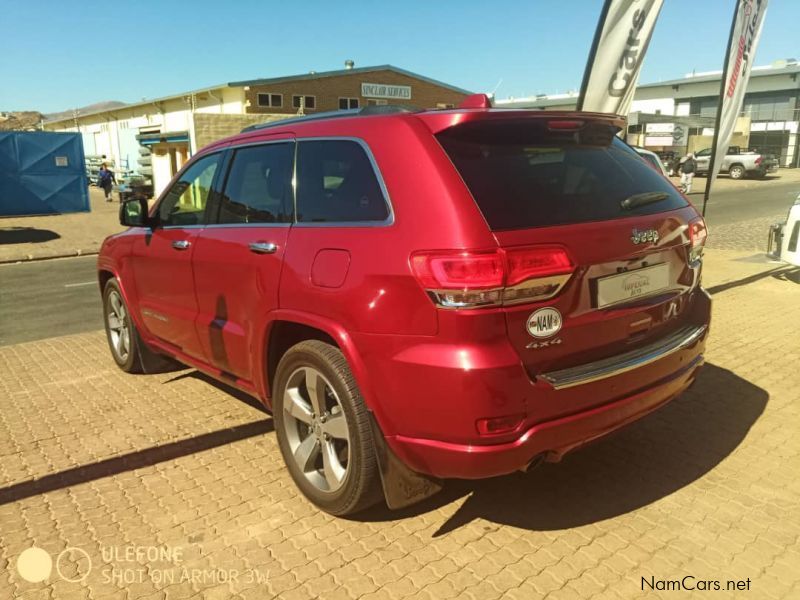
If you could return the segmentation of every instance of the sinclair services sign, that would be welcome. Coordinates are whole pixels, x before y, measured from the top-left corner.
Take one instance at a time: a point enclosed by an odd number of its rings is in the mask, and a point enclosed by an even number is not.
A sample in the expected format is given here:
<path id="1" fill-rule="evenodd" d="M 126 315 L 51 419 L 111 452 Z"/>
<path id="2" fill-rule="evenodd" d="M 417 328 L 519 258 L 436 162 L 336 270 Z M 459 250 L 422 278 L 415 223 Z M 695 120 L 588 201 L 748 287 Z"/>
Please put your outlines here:
<path id="1" fill-rule="evenodd" d="M 374 83 L 361 83 L 361 96 L 369 98 L 375 98 L 398 99 L 407 100 L 411 99 L 411 86 L 378 84 Z"/>

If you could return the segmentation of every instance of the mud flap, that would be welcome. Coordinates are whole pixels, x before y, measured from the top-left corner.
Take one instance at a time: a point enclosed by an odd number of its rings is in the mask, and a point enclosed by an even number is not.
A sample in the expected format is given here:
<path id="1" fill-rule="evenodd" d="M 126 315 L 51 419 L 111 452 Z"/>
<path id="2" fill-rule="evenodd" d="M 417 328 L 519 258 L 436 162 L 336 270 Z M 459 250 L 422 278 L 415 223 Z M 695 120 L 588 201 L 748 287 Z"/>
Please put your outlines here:
<path id="1" fill-rule="evenodd" d="M 410 469 L 396 456 L 386 442 L 383 434 L 373 414 L 369 411 L 373 442 L 378 460 L 380 475 L 385 498 L 388 507 L 393 510 L 400 509 L 412 505 L 438 493 L 443 486 L 440 480 L 424 475 Z"/>
<path id="2" fill-rule="evenodd" d="M 137 330 L 134 328 L 134 333 L 137 337 L 137 349 L 143 374 L 158 374 L 188 368 L 170 357 L 155 352 L 149 349 L 144 343 L 139 335 Z"/>

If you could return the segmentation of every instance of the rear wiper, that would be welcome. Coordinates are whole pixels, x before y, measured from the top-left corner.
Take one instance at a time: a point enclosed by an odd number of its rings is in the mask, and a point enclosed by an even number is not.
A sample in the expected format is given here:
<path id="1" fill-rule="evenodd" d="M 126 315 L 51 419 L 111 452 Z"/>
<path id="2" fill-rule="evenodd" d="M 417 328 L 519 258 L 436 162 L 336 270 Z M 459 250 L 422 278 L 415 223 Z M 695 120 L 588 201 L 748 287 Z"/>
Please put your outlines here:
<path id="1" fill-rule="evenodd" d="M 629 196 L 620 202 L 621 209 L 631 210 L 637 207 L 662 201 L 669 198 L 669 194 L 665 192 L 646 192 Z"/>

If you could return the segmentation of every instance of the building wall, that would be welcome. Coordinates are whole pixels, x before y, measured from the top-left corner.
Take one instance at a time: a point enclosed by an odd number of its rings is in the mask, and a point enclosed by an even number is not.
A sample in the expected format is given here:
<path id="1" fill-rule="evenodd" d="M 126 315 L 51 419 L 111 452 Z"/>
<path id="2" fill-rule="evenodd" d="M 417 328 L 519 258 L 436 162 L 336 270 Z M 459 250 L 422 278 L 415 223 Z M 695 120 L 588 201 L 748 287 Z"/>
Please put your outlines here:
<path id="1" fill-rule="evenodd" d="M 307 95 L 316 97 L 316 109 L 305 109 L 306 114 L 339 109 L 339 97 L 358 98 L 361 107 L 367 106 L 369 98 L 361 95 L 361 83 L 372 83 L 411 86 L 411 98 L 407 100 L 387 100 L 388 103 L 398 103 L 423 108 L 434 108 L 440 103 L 457 105 L 465 98 L 465 94 L 393 71 L 374 71 L 365 73 L 359 72 L 340 76 L 322 77 L 316 79 L 284 82 L 270 86 L 264 85 L 253 85 L 245 89 L 246 113 L 282 114 L 293 115 L 299 111 L 293 107 L 292 95 Z M 282 108 L 262 107 L 258 105 L 258 93 L 283 94 L 283 104 Z"/>
<path id="2" fill-rule="evenodd" d="M 243 88 L 224 88 L 208 93 L 203 93 L 196 95 L 195 104 L 195 112 L 200 113 L 223 114 L 241 114 L 245 112 L 244 107 L 245 97 Z"/>
<path id="3" fill-rule="evenodd" d="M 210 143 L 239 133 L 247 126 L 271 121 L 284 119 L 290 116 L 281 114 L 241 114 L 237 115 L 231 114 L 217 114 L 195 113 L 194 118 L 194 129 L 198 148 L 202 148 Z"/>
<path id="4" fill-rule="evenodd" d="M 631 106 L 631 112 L 639 112 L 651 114 L 655 114 L 674 115 L 675 105 L 674 99 L 670 98 L 657 98 L 655 99 L 644 99 L 640 100 L 634 99 Z"/>

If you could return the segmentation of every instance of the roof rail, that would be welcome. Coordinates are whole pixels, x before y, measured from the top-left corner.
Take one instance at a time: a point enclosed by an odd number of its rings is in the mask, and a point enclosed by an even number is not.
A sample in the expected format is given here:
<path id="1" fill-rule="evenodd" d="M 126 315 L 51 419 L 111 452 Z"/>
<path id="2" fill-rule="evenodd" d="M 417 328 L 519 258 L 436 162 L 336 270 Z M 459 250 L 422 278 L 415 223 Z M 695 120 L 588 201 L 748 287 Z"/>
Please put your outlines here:
<path id="1" fill-rule="evenodd" d="M 416 108 L 402 105 L 370 105 L 359 109 L 351 109 L 331 111 L 285 119 L 280 119 L 258 124 L 251 125 L 241 130 L 242 133 L 290 124 L 347 117 L 385 115 L 420 112 L 421 110 Z"/>

